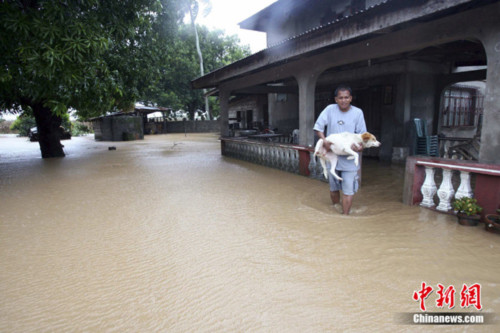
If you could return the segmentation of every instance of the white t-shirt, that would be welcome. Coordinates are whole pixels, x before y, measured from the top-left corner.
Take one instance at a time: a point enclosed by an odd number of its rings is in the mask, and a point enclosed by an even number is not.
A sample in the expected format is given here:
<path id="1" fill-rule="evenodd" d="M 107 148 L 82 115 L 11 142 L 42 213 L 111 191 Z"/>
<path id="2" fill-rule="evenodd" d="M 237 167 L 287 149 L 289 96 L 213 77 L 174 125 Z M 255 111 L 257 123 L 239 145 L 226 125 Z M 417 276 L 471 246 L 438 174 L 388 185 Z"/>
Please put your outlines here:
<path id="1" fill-rule="evenodd" d="M 364 118 L 363 110 L 351 105 L 349 110 L 345 112 L 340 110 L 337 104 L 330 104 L 320 114 L 314 126 L 314 130 L 325 133 L 325 135 L 347 132 L 360 134 L 366 132 L 366 124 Z M 347 156 L 339 156 L 336 169 L 343 171 L 355 171 L 359 169 L 354 163 L 354 160 L 347 160 Z M 326 128 L 326 134 L 325 131 L 325 126 Z"/>

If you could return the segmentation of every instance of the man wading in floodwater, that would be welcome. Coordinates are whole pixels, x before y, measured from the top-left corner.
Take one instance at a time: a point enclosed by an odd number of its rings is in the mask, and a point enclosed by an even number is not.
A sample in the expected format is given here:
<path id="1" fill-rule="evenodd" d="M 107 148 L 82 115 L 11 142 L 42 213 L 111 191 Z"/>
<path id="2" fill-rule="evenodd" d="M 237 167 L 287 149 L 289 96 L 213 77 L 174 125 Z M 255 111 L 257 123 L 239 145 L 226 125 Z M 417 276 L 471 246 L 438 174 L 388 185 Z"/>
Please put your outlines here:
<path id="1" fill-rule="evenodd" d="M 330 150 L 331 143 L 324 139 L 327 135 L 345 132 L 349 132 L 358 134 L 366 132 L 366 126 L 363 111 L 356 107 L 351 105 L 352 99 L 352 91 L 350 87 L 346 86 L 339 86 L 335 91 L 335 100 L 336 104 L 330 104 L 320 114 L 313 128 L 318 137 L 323 140 L 324 149 Z M 330 197 L 334 205 L 340 202 L 340 189 L 343 193 L 342 202 L 343 214 L 348 215 L 352 205 L 353 197 L 358 189 L 358 174 L 359 166 L 355 165 L 354 160 L 348 160 L 346 156 L 338 156 L 336 170 L 337 174 L 344 179 L 339 182 L 329 171 L 328 176 L 330 188 Z M 357 152 L 362 151 L 362 148 L 354 144 L 351 148 Z M 327 128 L 327 132 L 325 136 L 325 125 Z M 330 169 L 329 163 L 327 163 L 328 170 Z"/>

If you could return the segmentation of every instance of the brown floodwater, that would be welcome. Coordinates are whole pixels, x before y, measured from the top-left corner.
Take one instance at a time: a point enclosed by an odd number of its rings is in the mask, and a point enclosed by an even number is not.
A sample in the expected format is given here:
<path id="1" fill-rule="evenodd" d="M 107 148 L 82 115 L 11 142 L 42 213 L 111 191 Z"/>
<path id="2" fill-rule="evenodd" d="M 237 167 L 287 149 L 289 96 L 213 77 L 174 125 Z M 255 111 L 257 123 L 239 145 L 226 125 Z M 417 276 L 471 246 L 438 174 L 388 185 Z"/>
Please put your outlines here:
<path id="1" fill-rule="evenodd" d="M 352 216 L 344 216 L 329 202 L 328 187 L 324 182 L 221 156 L 219 138 L 214 134 L 167 134 L 130 142 L 95 142 L 92 137 L 77 137 L 63 142 L 67 156 L 62 159 L 41 160 L 38 144 L 12 136 L 0 135 L 0 332 L 159 332 L 287 332 L 366 331 L 405 332 L 438 330 L 455 332 L 498 331 L 498 324 L 469 326 L 417 326 L 398 321 L 398 314 L 419 312 L 419 303 L 411 298 L 423 281 L 437 289 L 437 283 L 456 288 L 455 307 L 447 312 L 500 313 L 500 236 L 486 232 L 482 226 L 466 227 L 458 225 L 454 217 L 419 207 L 402 205 L 404 167 L 379 163 L 366 159 L 363 168 L 363 185 L 354 200 Z M 465 284 L 481 283 L 482 310 L 460 307 L 460 288 Z M 428 311 L 437 311 L 435 291 L 424 301 Z"/>

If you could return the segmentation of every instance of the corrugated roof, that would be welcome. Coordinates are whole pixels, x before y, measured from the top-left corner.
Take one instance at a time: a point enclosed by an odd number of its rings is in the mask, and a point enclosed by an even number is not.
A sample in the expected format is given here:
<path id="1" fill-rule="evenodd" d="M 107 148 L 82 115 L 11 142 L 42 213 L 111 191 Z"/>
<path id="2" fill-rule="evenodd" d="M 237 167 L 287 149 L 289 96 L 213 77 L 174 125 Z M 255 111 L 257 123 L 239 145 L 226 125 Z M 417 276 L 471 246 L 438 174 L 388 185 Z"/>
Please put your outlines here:
<path id="1" fill-rule="evenodd" d="M 256 53 L 225 66 L 192 81 L 193 83 L 201 79 L 213 79 L 217 76 L 230 68 L 237 71 L 236 76 L 241 75 L 244 71 L 251 72 L 281 61 L 287 61 L 294 57 L 329 46 L 350 42 L 358 38 L 368 37 L 372 33 L 392 31 L 386 29 L 394 29 L 401 25 L 413 21 L 440 15 L 448 10 L 458 10 L 466 5 L 470 7 L 496 1 L 482 1 L 460 0 L 445 2 L 440 1 L 422 0 L 403 1 L 399 0 L 385 0 L 364 10 L 360 10 L 352 14 L 313 28 L 274 44 Z M 338 35 L 336 41 L 329 41 L 329 44 L 317 44 L 313 41 L 310 45 L 302 45 L 303 51 L 292 55 L 275 56 L 280 53 L 274 51 L 287 44 L 291 44 L 313 39 L 326 33 L 339 31 L 347 26 L 348 36 Z M 373 31 L 357 31 L 357 26 L 348 27 L 349 20 L 363 25 L 363 15 L 373 21 Z M 208 83 L 200 83 L 196 88 L 213 86 Z M 414 12 L 406 10 L 412 8 L 423 11 L 419 15 Z M 255 66 L 255 64 L 263 62 L 263 66 Z M 248 66 L 248 70 L 243 70 L 244 66 Z"/>
<path id="2" fill-rule="evenodd" d="M 341 18 L 336 19 L 321 25 L 316 26 L 301 33 L 283 40 L 272 45 L 267 48 L 272 48 L 280 45 L 309 34 L 313 32 L 318 31 L 336 24 L 342 23 L 342 22 L 353 18 L 361 14 L 365 13 L 378 7 L 385 6 L 390 3 L 397 0 L 387 0 L 371 6 L 365 9 L 366 10 L 361 10 L 357 11 L 350 15 L 344 16 Z"/>

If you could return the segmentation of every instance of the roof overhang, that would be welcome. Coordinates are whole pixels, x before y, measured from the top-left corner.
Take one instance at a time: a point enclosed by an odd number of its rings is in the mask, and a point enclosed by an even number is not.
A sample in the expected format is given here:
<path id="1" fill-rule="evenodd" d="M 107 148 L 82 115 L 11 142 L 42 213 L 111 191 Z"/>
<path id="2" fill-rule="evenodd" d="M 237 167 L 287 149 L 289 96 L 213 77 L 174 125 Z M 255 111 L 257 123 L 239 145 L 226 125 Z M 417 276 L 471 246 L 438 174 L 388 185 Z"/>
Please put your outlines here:
<path id="1" fill-rule="evenodd" d="M 318 27 L 302 34 L 291 38 L 231 64 L 191 81 L 192 89 L 216 88 L 222 83 L 255 73 L 315 54 L 325 52 L 374 37 L 386 34 L 456 13 L 495 2 L 495 0 L 416 0 L 410 1 L 389 0 L 346 18 L 340 19 L 323 26 Z"/>

